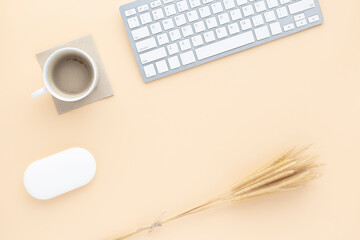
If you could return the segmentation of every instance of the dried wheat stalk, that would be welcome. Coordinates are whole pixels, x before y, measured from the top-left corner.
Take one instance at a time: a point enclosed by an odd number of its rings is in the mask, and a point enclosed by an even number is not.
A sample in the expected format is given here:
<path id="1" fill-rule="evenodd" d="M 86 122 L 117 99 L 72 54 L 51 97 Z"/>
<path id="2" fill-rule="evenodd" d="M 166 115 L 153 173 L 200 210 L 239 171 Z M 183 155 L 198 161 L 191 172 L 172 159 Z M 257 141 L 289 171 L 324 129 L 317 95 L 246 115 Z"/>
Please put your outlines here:
<path id="1" fill-rule="evenodd" d="M 301 187 L 306 183 L 320 176 L 316 171 L 316 168 L 320 167 L 320 164 L 315 163 L 316 156 L 307 154 L 304 152 L 311 146 L 306 146 L 301 148 L 293 148 L 291 149 L 269 162 L 264 166 L 235 184 L 232 187 L 222 194 L 208 201 L 189 210 L 164 220 L 159 219 L 159 220 L 148 226 L 139 228 L 131 233 L 118 237 L 112 239 L 115 240 L 123 240 L 144 231 L 148 231 L 150 232 L 156 228 L 180 218 L 228 203 L 237 202 L 253 198 L 260 197 L 274 193 L 297 189 Z"/>

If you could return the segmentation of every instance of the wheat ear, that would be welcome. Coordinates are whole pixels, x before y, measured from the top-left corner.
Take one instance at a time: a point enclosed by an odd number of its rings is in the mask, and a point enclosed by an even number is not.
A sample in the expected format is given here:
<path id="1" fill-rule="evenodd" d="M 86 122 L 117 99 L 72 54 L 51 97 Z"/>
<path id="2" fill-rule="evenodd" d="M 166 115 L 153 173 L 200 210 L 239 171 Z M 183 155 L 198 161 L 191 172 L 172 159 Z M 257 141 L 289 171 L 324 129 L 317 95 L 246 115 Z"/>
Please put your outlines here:
<path id="1" fill-rule="evenodd" d="M 112 240 L 123 240 L 144 231 L 150 231 L 150 232 L 156 228 L 180 218 L 206 210 L 221 205 L 229 203 L 234 203 L 245 200 L 264 196 L 279 192 L 282 192 L 297 189 L 301 187 L 306 183 L 320 176 L 320 174 L 315 170 L 322 165 L 315 162 L 317 156 L 305 154 L 311 145 L 300 148 L 293 148 L 278 156 L 261 168 L 236 183 L 222 194 L 206 202 L 188 210 L 172 217 L 162 220 L 160 219 L 148 226 L 142 227 L 134 231 L 122 236 L 113 238 Z"/>

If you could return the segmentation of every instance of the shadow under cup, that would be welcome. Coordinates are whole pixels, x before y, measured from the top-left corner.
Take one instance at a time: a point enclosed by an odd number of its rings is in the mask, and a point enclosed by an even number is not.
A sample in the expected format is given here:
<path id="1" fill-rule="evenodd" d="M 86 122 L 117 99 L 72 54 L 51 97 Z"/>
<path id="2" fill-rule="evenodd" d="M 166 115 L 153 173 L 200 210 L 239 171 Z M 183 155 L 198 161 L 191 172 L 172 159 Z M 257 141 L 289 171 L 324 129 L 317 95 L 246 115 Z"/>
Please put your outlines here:
<path id="1" fill-rule="evenodd" d="M 58 95 L 65 99 L 71 100 L 71 99 L 75 100 L 87 95 L 96 80 L 94 77 L 95 73 L 95 69 L 88 58 L 80 52 L 76 51 L 66 51 L 56 56 L 51 62 L 48 69 L 47 74 L 48 83 L 53 91 Z"/>

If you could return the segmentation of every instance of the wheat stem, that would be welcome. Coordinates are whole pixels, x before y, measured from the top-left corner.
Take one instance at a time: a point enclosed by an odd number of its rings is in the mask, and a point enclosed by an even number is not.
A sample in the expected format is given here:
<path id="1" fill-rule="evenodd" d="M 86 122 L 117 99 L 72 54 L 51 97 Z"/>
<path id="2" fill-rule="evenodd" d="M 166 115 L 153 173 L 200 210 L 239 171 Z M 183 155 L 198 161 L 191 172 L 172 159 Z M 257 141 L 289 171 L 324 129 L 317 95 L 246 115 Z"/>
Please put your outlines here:
<path id="1" fill-rule="evenodd" d="M 151 232 L 152 230 L 165 224 L 189 215 L 201 212 L 228 203 L 237 202 L 245 200 L 264 196 L 279 192 L 282 192 L 297 189 L 301 187 L 306 183 L 321 176 L 314 170 L 323 165 L 315 163 L 317 157 L 313 155 L 308 156 L 305 153 L 311 145 L 310 145 L 299 148 L 292 148 L 277 157 L 246 177 L 236 183 L 228 190 L 214 198 L 204 203 L 174 216 L 163 220 L 159 220 L 148 226 L 139 228 L 136 230 L 120 237 L 113 238 L 112 240 L 123 240 L 147 230 Z"/>

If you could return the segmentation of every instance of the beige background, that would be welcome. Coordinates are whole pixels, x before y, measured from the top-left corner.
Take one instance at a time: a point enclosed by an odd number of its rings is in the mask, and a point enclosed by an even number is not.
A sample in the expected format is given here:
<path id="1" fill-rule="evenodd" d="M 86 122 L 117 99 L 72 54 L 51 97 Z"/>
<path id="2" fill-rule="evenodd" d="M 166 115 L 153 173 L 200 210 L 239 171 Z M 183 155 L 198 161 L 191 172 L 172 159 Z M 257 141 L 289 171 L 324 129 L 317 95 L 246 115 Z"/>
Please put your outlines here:
<path id="1" fill-rule="evenodd" d="M 319 154 L 321 161 L 327 164 L 322 178 L 301 190 L 218 209 L 180 220 L 152 233 L 133 238 L 137 240 L 223 239 L 330 240 L 340 239 L 355 240 L 360 239 L 360 173 L 360 86 L 359 77 L 360 37 L 359 16 L 360 4 L 359 0 L 335 1 L 320 1 L 325 19 L 324 25 L 148 84 L 141 80 L 117 7 L 126 1 L 65 0 L 61 1 L 37 0 L 0 0 L 0 99 L 0 164 L 0 239 L 65 240 L 101 240 L 151 222 L 164 211 L 171 215 L 209 198 L 274 155 L 290 146 L 314 143 L 313 151 Z M 31 100 L 30 93 L 42 86 L 41 71 L 34 54 L 73 38 L 92 32 L 116 96 L 59 116 L 56 112 L 50 95 Z M 98 169 L 95 179 L 85 187 L 49 201 L 39 201 L 30 197 L 23 187 L 22 178 L 25 167 L 33 161 L 73 146 L 84 147 L 92 152 L 97 159 Z"/>

